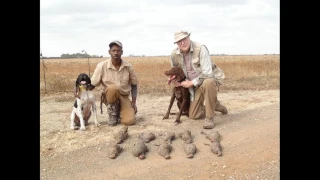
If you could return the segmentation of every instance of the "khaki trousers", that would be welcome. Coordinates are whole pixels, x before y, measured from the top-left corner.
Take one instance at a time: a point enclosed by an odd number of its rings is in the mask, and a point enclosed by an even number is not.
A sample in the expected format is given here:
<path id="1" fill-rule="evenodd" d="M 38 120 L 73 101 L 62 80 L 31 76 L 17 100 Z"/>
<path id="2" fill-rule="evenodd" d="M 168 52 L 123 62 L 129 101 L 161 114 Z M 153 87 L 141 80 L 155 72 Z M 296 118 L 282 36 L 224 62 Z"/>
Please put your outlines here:
<path id="1" fill-rule="evenodd" d="M 197 119 L 204 118 L 203 116 L 207 117 L 205 118 L 210 118 L 214 116 L 214 113 L 216 108 L 217 94 L 216 81 L 212 78 L 208 78 L 203 81 L 202 85 L 199 86 L 195 91 L 195 93 L 194 100 L 191 102 L 189 110 L 189 118 L 192 119 Z M 205 102 L 205 107 L 204 105 Z"/>
<path id="2" fill-rule="evenodd" d="M 120 100 L 120 120 L 122 124 L 127 125 L 131 125 L 135 123 L 135 115 L 134 108 L 132 108 L 130 99 L 129 99 L 128 95 L 121 95 L 119 89 L 116 85 L 109 85 L 106 90 L 107 102 L 111 104 L 117 101 L 118 100 Z"/>

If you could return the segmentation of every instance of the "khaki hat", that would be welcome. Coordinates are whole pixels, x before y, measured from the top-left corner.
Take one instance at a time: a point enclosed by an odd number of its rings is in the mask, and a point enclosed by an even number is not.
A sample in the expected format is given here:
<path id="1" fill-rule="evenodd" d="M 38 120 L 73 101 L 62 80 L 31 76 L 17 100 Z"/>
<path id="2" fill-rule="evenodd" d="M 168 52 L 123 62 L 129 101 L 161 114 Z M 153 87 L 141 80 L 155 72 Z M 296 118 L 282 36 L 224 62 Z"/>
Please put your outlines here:
<path id="1" fill-rule="evenodd" d="M 123 48 L 122 43 L 120 41 L 116 40 L 114 41 L 112 41 L 109 45 L 110 49 L 112 45 L 115 44 L 116 44 L 122 48 Z"/>
<path id="2" fill-rule="evenodd" d="M 175 32 L 174 37 L 174 43 L 176 43 L 186 37 L 190 36 L 191 33 L 190 33 L 186 31 L 177 31 L 179 32 Z"/>

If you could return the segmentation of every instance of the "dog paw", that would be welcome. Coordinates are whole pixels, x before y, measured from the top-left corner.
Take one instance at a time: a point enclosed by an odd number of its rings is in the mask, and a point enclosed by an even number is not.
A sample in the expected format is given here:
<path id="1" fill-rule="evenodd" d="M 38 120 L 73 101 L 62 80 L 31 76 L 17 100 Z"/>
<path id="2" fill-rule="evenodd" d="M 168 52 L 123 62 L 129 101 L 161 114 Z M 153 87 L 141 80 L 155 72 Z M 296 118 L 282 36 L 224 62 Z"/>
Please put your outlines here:
<path id="1" fill-rule="evenodd" d="M 163 119 L 168 119 L 170 117 L 168 116 L 164 116 Z"/>
<path id="2" fill-rule="evenodd" d="M 80 127 L 80 129 L 78 130 L 84 131 L 87 129 L 84 127 Z"/>
<path id="3" fill-rule="evenodd" d="M 97 123 L 95 124 L 97 128 L 98 127 L 100 126 L 100 123 Z"/>
<path id="4" fill-rule="evenodd" d="M 70 126 L 70 129 L 74 130 L 76 128 L 74 126 Z"/>

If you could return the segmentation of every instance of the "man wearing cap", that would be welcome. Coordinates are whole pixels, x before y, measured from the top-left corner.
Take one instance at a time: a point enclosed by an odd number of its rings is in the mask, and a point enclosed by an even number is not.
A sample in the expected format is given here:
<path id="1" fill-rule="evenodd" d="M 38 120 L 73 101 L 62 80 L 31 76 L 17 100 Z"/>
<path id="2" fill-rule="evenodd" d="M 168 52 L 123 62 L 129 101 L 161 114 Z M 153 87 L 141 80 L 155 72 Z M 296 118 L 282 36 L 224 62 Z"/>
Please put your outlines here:
<path id="1" fill-rule="evenodd" d="M 172 82 L 177 86 L 182 86 L 189 89 L 191 96 L 191 102 L 189 110 L 189 118 L 194 119 L 199 119 L 205 117 L 203 128 L 206 129 L 212 129 L 214 126 L 214 112 L 218 111 L 224 114 L 228 114 L 227 108 L 221 104 L 217 99 L 217 87 L 218 83 L 213 73 L 213 70 L 216 66 L 211 60 L 208 50 L 205 45 L 195 42 L 190 40 L 190 33 L 186 31 L 179 31 L 174 34 L 174 43 L 176 43 L 178 47 L 171 52 L 171 56 L 170 60 L 171 66 L 181 66 L 187 78 L 186 80 L 180 83 L 176 81 Z"/>
<path id="2" fill-rule="evenodd" d="M 107 107 L 107 111 L 109 118 L 107 119 L 107 123 L 109 126 L 113 126 L 120 122 L 125 125 L 131 125 L 135 123 L 135 115 L 137 111 L 136 103 L 137 93 L 137 88 L 138 80 L 135 72 L 131 64 L 123 60 L 121 56 L 123 53 L 123 47 L 121 42 L 117 41 L 112 41 L 109 45 L 109 53 L 111 58 L 101 62 L 97 64 L 91 79 L 91 84 L 95 87 L 101 85 L 105 88 L 101 96 L 101 100 Z M 132 101 L 130 101 L 129 96 L 131 92 Z"/>

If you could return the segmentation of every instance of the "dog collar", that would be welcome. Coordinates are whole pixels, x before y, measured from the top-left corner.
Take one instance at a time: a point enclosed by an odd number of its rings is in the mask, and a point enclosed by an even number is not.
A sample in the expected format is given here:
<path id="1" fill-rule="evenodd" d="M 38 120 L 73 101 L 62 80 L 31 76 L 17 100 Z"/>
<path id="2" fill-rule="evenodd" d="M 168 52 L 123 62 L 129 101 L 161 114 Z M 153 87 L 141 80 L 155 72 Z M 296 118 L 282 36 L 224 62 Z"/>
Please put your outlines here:
<path id="1" fill-rule="evenodd" d="M 176 82 L 182 83 L 181 82 L 186 80 L 186 77 L 184 77 L 184 78 Z"/>
<path id="2" fill-rule="evenodd" d="M 86 87 L 82 85 L 81 85 L 78 87 L 82 90 L 86 90 Z"/>

